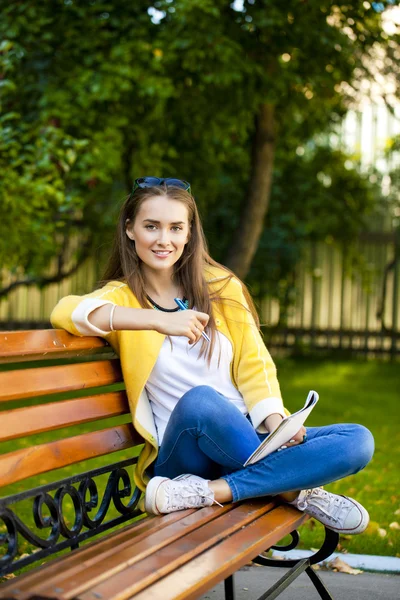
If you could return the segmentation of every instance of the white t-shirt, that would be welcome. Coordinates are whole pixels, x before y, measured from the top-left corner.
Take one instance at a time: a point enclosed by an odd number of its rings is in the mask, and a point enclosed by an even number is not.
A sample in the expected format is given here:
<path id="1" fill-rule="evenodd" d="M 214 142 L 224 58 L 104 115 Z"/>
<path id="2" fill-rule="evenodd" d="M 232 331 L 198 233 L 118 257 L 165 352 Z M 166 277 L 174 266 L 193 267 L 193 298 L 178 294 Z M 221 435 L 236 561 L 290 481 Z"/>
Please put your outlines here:
<path id="1" fill-rule="evenodd" d="M 160 446 L 172 411 L 182 396 L 192 388 L 202 385 L 210 386 L 230 400 L 244 415 L 248 412 L 241 394 L 233 384 L 230 375 L 230 368 L 233 355 L 233 351 L 231 343 L 224 335 L 217 331 L 217 336 L 209 368 L 206 356 L 199 357 L 202 339 L 194 346 L 190 345 L 186 336 L 176 336 L 166 337 L 162 346 L 156 363 L 145 386 L 151 405 L 158 433 L 158 439 Z"/>

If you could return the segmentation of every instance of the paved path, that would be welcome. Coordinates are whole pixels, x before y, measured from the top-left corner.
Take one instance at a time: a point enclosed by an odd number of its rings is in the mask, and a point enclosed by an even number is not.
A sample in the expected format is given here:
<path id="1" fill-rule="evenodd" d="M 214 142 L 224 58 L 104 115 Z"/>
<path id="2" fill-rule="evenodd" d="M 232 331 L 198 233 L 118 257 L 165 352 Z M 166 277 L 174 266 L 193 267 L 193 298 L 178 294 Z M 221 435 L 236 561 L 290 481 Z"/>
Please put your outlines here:
<path id="1" fill-rule="evenodd" d="M 392 575 L 369 573 L 365 572 L 359 575 L 351 575 L 320 570 L 318 573 L 335 600 L 400 600 L 400 575 Z M 255 600 L 286 572 L 286 569 L 251 566 L 242 568 L 235 576 L 236 600 Z M 320 597 L 306 574 L 304 573 L 296 580 L 279 596 L 279 600 L 320 600 Z M 201 600 L 224 600 L 223 583 L 201 596 Z"/>

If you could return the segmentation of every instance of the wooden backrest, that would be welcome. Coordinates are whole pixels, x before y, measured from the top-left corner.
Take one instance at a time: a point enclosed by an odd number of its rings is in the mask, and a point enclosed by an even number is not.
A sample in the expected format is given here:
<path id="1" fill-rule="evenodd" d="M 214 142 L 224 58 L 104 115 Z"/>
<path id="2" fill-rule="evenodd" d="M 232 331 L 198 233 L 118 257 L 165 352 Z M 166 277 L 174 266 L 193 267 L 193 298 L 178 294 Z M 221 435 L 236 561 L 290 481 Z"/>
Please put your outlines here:
<path id="1" fill-rule="evenodd" d="M 142 439 L 134 430 L 130 422 L 63 438 L 63 428 L 117 416 L 130 414 L 118 358 L 104 340 L 94 337 L 75 337 L 62 330 L 33 331 L 0 332 L 0 443 L 10 440 L 21 440 L 17 445 L 6 444 L 6 452 L 0 453 L 0 488 L 33 476 L 92 458 L 111 453 L 143 443 Z M 36 441 L 35 434 L 57 430 L 56 438 L 46 442 Z M 121 384 L 115 389 L 102 389 L 113 384 Z"/>

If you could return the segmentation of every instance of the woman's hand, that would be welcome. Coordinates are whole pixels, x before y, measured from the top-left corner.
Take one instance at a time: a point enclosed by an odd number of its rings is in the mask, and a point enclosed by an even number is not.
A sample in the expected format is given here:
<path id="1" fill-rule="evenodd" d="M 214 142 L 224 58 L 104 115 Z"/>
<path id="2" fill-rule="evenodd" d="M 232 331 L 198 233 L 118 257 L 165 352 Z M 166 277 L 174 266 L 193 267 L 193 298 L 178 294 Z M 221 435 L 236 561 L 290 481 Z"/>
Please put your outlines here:
<path id="1" fill-rule="evenodd" d="M 304 440 L 304 436 L 306 435 L 306 429 L 303 425 L 298 432 L 287 441 L 284 445 L 284 446 L 291 447 L 297 445 L 302 444 Z"/>
<path id="2" fill-rule="evenodd" d="M 288 441 L 283 444 L 281 448 L 286 449 L 284 448 L 295 446 L 303 443 L 304 439 L 303 439 L 306 434 L 306 430 L 303 425 L 298 432 L 294 435 Z M 266 418 L 264 423 L 268 431 L 271 432 L 278 427 L 283 418 L 279 413 L 273 413 Z"/>
<path id="3" fill-rule="evenodd" d="M 203 331 L 207 325 L 210 317 L 205 313 L 193 310 L 185 310 L 172 313 L 164 313 L 160 311 L 154 311 L 154 319 L 155 317 L 154 329 L 160 333 L 168 335 L 185 336 L 189 339 L 189 344 L 193 344 L 199 340 Z"/>

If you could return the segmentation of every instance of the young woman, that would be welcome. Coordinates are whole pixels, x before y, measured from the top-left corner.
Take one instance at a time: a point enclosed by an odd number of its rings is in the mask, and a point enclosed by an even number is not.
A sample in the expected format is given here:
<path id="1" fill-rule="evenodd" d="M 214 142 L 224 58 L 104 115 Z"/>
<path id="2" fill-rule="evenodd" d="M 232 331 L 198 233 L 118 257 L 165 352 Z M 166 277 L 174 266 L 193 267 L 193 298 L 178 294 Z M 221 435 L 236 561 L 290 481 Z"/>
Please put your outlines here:
<path id="1" fill-rule="evenodd" d="M 59 301 L 51 316 L 52 325 L 79 336 L 90 335 L 105 337 L 119 354 L 134 426 L 146 441 L 134 473 L 136 483 L 145 493 L 145 511 L 157 514 L 262 496 L 276 495 L 311 515 L 335 531 L 348 534 L 362 533 L 369 521 L 367 510 L 353 499 L 329 493 L 320 486 L 355 473 L 364 468 L 372 457 L 374 444 L 371 433 L 361 425 L 345 424 L 301 429 L 282 448 L 256 463 L 244 468 L 245 461 L 286 415 L 273 362 L 260 336 L 256 311 L 244 284 L 227 269 L 214 261 L 209 255 L 195 202 L 188 183 L 180 180 L 146 177 L 137 180 L 121 211 L 113 250 L 104 279 L 105 286 L 85 296 L 68 296 Z M 177 306 L 176 299 L 182 300 L 185 310 Z"/>

